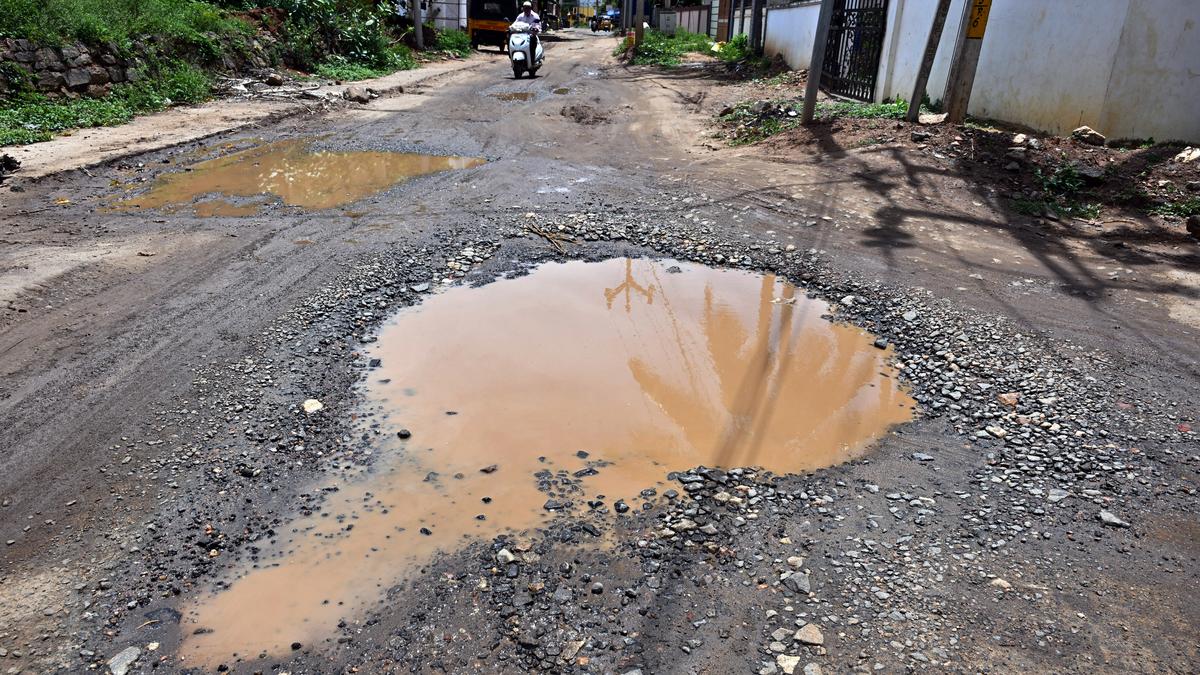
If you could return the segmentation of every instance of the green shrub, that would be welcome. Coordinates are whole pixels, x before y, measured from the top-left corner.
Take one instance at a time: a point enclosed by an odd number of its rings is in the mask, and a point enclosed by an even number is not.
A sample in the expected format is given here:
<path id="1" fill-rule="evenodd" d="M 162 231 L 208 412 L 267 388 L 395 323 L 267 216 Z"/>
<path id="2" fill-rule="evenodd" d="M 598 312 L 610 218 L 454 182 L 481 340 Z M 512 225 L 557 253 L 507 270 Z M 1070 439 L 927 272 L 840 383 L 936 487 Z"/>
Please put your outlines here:
<path id="1" fill-rule="evenodd" d="M 467 56 L 470 52 L 470 39 L 468 34 L 464 31 L 455 29 L 440 31 L 437 35 L 436 49 L 460 56 Z"/>
<path id="2" fill-rule="evenodd" d="M 1194 215 L 1200 215 L 1200 197 L 1191 197 L 1189 198 L 1166 202 L 1153 207 L 1150 211 L 1158 215 L 1185 218 Z"/>
<path id="3" fill-rule="evenodd" d="M 745 60 L 751 56 L 751 54 L 748 44 L 748 36 L 745 34 L 739 34 L 732 39 L 721 46 L 718 52 L 718 58 L 726 62 L 737 62 Z"/>
<path id="4" fill-rule="evenodd" d="M 368 79 L 382 76 L 398 70 L 415 69 L 418 65 L 411 52 L 408 48 L 401 44 L 391 48 L 382 66 L 369 66 L 353 62 L 343 56 L 333 56 L 317 66 L 314 70 L 314 74 L 325 79 L 345 81 L 352 81 Z"/>
<path id="5" fill-rule="evenodd" d="M 44 44 L 59 44 L 74 40 L 90 43 L 112 42 L 127 44 L 136 37 L 151 35 L 190 45 L 201 45 L 211 41 L 204 33 L 227 34 L 246 33 L 250 27 L 213 5 L 195 0 L 0 0 L 0 37 L 25 38 Z"/>
<path id="6" fill-rule="evenodd" d="M 0 146 L 26 144 L 48 140 L 54 133 L 70 129 L 118 125 L 131 120 L 134 116 L 163 109 L 171 103 L 195 103 L 207 99 L 211 92 L 211 84 L 205 72 L 185 63 L 175 62 L 161 66 L 153 78 L 139 82 L 117 85 L 108 97 L 50 100 L 38 94 L 25 94 L 12 101 L 0 103 Z"/>
<path id="7" fill-rule="evenodd" d="M 827 121 L 840 118 L 881 119 L 903 119 L 907 113 L 908 103 L 902 100 L 875 104 L 844 101 L 826 102 L 818 102 L 815 111 L 815 118 Z"/>
<path id="8" fill-rule="evenodd" d="M 674 66 L 679 64 L 681 55 L 692 52 L 707 52 L 713 45 L 707 36 L 680 30 L 673 35 L 651 30 L 644 32 L 642 44 L 633 55 L 632 63 L 642 65 Z M 615 50 L 619 54 L 625 50 L 625 46 L 621 45 Z"/>

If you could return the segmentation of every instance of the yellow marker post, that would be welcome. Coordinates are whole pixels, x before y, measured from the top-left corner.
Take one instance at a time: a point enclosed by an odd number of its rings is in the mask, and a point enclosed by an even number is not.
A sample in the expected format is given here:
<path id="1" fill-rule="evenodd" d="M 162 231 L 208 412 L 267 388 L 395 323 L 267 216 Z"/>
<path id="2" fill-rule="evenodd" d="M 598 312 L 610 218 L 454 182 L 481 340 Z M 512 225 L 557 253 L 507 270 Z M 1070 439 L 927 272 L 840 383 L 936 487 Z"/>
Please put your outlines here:
<path id="1" fill-rule="evenodd" d="M 992 1 L 990 0 L 970 0 L 972 5 L 968 19 L 968 25 L 966 37 L 969 39 L 983 39 Z"/>

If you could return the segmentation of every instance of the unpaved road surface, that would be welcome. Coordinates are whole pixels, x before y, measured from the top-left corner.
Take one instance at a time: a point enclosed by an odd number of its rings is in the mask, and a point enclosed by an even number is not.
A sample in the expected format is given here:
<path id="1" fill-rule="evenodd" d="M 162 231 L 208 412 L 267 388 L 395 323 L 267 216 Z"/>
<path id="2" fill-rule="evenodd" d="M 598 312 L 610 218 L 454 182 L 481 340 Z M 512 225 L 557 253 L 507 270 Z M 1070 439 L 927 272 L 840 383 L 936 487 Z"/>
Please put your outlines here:
<path id="1" fill-rule="evenodd" d="M 247 129 L 76 172 L 11 182 L 0 196 L 0 664 L 5 672 L 208 672 L 550 672 L 641 673 L 990 672 L 1195 672 L 1200 666 L 1197 402 L 1200 361 L 1195 252 L 1140 242 L 1093 246 L 1040 232 L 936 161 L 884 146 L 781 158 L 718 147 L 706 136 L 721 78 L 701 67 L 662 73 L 614 64 L 611 38 L 570 32 L 551 46 L 542 77 L 515 81 L 500 54 L 359 108 Z M 830 304 L 838 318 L 883 337 L 916 403 L 916 419 L 889 432 L 861 459 L 812 473 L 780 476 L 736 467 L 683 469 L 649 479 L 633 509 L 576 499 L 530 531 L 462 538 L 329 623 L 305 627 L 290 645 L 184 658 L 190 645 L 223 635 L 221 623 L 196 624 L 196 610 L 255 567 L 280 562 L 301 517 L 346 518 L 323 510 L 354 476 L 381 462 L 398 430 L 371 412 L 361 388 L 372 377 L 371 346 L 391 314 L 444 287 L 527 273 L 537 262 L 662 257 L 780 275 Z M 202 161 L 281 141 L 331 152 L 416 152 L 488 159 L 482 166 L 419 176 L 328 208 L 308 209 L 277 200 L 199 218 L 192 206 L 126 209 L 117 202 Z M 537 480 L 552 495 L 570 494 L 578 480 L 567 474 Z M 503 331 L 463 319 L 461 331 Z"/>

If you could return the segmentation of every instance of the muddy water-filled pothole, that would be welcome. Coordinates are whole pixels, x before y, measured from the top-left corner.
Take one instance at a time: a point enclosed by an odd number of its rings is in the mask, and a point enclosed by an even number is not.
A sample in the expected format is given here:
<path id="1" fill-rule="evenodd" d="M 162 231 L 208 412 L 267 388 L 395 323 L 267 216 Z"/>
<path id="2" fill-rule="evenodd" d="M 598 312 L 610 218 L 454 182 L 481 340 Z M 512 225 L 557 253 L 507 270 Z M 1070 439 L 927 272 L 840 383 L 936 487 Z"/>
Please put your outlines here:
<path id="1" fill-rule="evenodd" d="M 350 203 L 384 190 L 404 180 L 422 175 L 456 169 L 466 169 L 481 165 L 486 161 L 478 158 L 379 151 L 338 151 L 313 149 L 311 140 L 288 140 L 253 147 L 192 165 L 187 171 L 161 175 L 146 193 L 117 203 L 114 208 L 121 210 L 134 209 L 176 208 L 190 204 L 200 196 L 216 194 L 235 197 L 275 196 L 285 204 L 310 209 L 326 209 Z"/>
<path id="2" fill-rule="evenodd" d="M 546 264 L 527 275 L 474 288 L 454 287 L 400 313 L 384 328 L 369 355 L 382 361 L 363 387 L 370 406 L 385 413 L 377 468 L 329 493 L 324 512 L 281 529 L 299 531 L 269 567 L 255 569 L 194 608 L 184 645 L 185 659 L 213 664 L 236 654 L 281 653 L 294 641 L 305 645 L 332 635 L 339 620 L 352 620 L 437 551 L 460 548 L 468 539 L 534 528 L 557 511 L 586 511 L 599 494 L 606 508 L 666 479 L 667 472 L 698 466 L 760 466 L 778 473 L 806 471 L 851 459 L 893 425 L 909 419 L 914 403 L 897 382 L 887 350 L 876 349 L 868 332 L 822 318 L 830 309 L 779 278 L 666 261 L 616 259 L 598 263 Z M 400 428 L 412 431 L 407 441 L 398 438 Z"/>
<path id="3" fill-rule="evenodd" d="M 529 101 L 535 96 L 535 92 L 511 92 L 507 93 L 494 94 L 493 96 L 499 100 L 507 102 L 520 101 Z"/>

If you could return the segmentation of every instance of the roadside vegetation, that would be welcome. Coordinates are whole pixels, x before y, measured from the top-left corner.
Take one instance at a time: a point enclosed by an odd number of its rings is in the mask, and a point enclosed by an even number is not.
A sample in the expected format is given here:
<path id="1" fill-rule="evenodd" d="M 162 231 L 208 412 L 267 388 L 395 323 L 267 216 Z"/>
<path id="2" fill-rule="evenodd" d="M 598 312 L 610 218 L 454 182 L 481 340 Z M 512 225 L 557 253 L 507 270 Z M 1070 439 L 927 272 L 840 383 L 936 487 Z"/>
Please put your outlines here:
<path id="1" fill-rule="evenodd" d="M 56 133 L 71 129 L 123 124 L 138 115 L 162 110 L 174 104 L 200 102 L 209 98 L 211 91 L 211 80 L 205 72 L 186 63 L 178 62 L 164 67 L 156 78 L 115 87 L 111 95 L 103 98 L 81 98 L 61 100 L 51 100 L 39 94 L 27 93 L 0 104 L 0 146 L 21 145 L 49 140 Z"/>
<path id="2" fill-rule="evenodd" d="M 259 43 L 270 46 L 267 56 L 273 66 L 284 66 L 328 80 L 344 81 L 361 80 L 418 67 L 420 60 L 411 47 L 413 27 L 395 13 L 393 3 L 368 0 L 45 0 L 0 0 L 0 38 L 26 39 L 40 46 L 62 46 L 79 41 L 90 46 L 105 45 L 142 63 L 140 81 L 113 85 L 109 94 L 99 98 L 49 97 L 38 93 L 30 75 L 12 63 L 1 72 L 13 90 L 0 99 L 0 146 L 39 142 L 67 129 L 121 124 L 138 115 L 158 111 L 175 104 L 202 102 L 212 96 L 213 76 L 231 59 L 241 63 L 251 39 L 268 36 Z M 465 56 L 470 52 L 469 37 L 459 30 L 437 32 L 426 26 L 429 56 Z"/>
<path id="3" fill-rule="evenodd" d="M 777 134 L 799 128 L 801 124 L 803 101 L 798 99 L 742 101 L 723 112 L 720 118 L 722 122 L 731 128 L 730 143 L 734 145 L 744 145 L 756 143 Z M 829 122 L 842 118 L 871 119 L 903 119 L 909 105 L 904 101 L 899 101 L 876 104 L 840 101 L 819 101 L 814 114 L 818 121 Z"/>
<path id="4" fill-rule="evenodd" d="M 654 65 L 664 67 L 674 67 L 680 65 L 684 55 L 692 53 L 704 54 L 731 63 L 757 60 L 749 51 L 747 35 L 740 35 L 725 43 L 715 43 L 705 35 L 692 33 L 681 29 L 672 35 L 653 30 L 648 30 L 644 33 L 642 45 L 635 49 L 633 45 L 634 39 L 632 33 L 614 49 L 614 56 L 625 55 L 632 65 Z"/>

